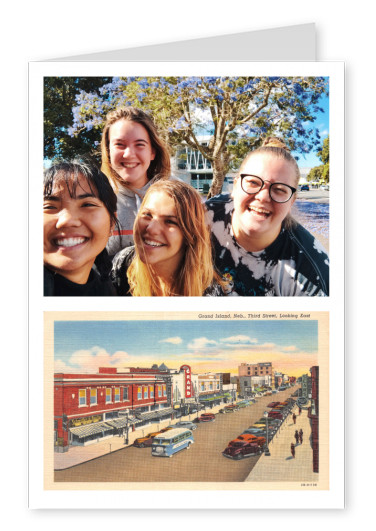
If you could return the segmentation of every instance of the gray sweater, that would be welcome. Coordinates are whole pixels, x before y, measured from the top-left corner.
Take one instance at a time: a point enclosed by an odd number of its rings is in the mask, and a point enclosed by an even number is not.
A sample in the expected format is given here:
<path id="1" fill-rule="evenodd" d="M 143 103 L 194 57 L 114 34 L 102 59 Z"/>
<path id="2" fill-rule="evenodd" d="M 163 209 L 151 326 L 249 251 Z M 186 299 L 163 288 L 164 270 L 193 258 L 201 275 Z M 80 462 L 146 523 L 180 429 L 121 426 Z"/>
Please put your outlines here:
<path id="1" fill-rule="evenodd" d="M 143 187 L 135 192 L 127 188 L 120 186 L 117 197 L 117 215 L 120 226 L 120 233 L 117 229 L 113 232 L 108 241 L 107 248 L 108 253 L 111 258 L 117 253 L 124 248 L 134 244 L 133 233 L 133 227 L 136 216 L 144 196 L 149 187 L 153 184 L 154 180 L 151 180 Z"/>

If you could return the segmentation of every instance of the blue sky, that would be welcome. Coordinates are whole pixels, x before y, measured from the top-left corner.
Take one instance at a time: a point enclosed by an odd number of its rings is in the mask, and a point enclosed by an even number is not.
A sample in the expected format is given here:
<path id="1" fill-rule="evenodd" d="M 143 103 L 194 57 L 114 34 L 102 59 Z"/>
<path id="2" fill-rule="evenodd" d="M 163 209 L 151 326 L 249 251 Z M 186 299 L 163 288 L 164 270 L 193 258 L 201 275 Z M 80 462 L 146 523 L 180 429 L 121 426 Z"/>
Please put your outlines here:
<path id="1" fill-rule="evenodd" d="M 318 321 L 279 321 L 238 320 L 224 321 L 204 319 L 187 321 L 57 321 L 54 328 L 55 340 L 55 370 L 65 372 L 97 372 L 98 366 L 116 366 L 120 367 L 133 366 L 149 367 L 154 363 L 160 364 L 164 362 L 170 368 L 177 368 L 184 363 L 189 363 L 196 372 L 203 372 L 224 370 L 236 373 L 237 366 L 242 362 L 253 363 L 265 361 L 274 361 L 273 365 L 287 373 L 300 370 L 306 371 L 317 362 L 318 334 Z"/>
<path id="2" fill-rule="evenodd" d="M 325 96 L 322 96 L 319 102 L 319 106 L 323 108 L 324 113 L 318 113 L 316 116 L 316 120 L 313 124 L 319 131 L 321 139 L 321 143 L 329 134 L 329 97 Z M 303 155 L 299 153 L 293 152 L 292 153 L 294 156 L 299 155 L 298 166 L 302 168 L 309 167 L 313 167 L 323 164 L 320 160 L 316 155 L 315 151 L 313 151 L 308 154 Z"/>

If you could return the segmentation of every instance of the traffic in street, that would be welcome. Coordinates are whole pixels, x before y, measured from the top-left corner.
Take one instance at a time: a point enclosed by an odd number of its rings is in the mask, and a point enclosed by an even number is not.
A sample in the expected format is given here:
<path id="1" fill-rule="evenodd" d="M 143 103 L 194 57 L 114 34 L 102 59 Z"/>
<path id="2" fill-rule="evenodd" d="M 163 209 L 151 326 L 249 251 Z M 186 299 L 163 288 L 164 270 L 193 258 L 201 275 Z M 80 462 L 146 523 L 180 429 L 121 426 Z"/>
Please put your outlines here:
<path id="1" fill-rule="evenodd" d="M 204 422 L 195 422 L 197 428 L 192 431 L 194 442 L 189 447 L 176 453 L 169 458 L 153 456 L 151 446 L 130 446 L 68 469 L 54 472 L 56 482 L 241 482 L 246 479 L 260 457 L 260 451 L 246 458 L 238 459 L 227 458 L 222 454 L 228 446 L 229 442 L 234 440 L 263 416 L 265 411 L 270 411 L 267 405 L 274 401 L 282 402 L 287 400 L 297 387 L 287 389 L 276 394 L 256 398 L 256 403 L 238 409 L 225 414 L 217 412 L 219 408 L 203 411 L 198 414 L 191 415 L 184 420 L 196 421 L 198 415 L 215 413 L 214 419 L 209 418 Z M 292 422 L 290 415 L 284 421 L 284 423 Z M 145 435 L 149 433 L 146 428 Z M 175 425 L 176 421 L 169 424 Z M 168 427 L 168 422 L 163 427 Z M 164 435 L 169 433 L 165 430 Z"/>

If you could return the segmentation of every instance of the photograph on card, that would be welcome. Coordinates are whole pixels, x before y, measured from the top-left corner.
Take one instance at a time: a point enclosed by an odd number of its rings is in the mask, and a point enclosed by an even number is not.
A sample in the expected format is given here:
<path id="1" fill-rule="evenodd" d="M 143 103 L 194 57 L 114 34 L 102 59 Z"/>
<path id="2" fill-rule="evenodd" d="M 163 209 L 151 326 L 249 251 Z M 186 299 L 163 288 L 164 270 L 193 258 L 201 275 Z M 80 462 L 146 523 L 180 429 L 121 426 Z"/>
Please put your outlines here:
<path id="1" fill-rule="evenodd" d="M 43 250 L 44 296 L 329 296 L 329 124 L 330 76 L 259 76 L 255 75 L 201 76 L 155 76 L 146 74 L 132 76 L 84 77 L 44 76 L 44 123 Z"/>

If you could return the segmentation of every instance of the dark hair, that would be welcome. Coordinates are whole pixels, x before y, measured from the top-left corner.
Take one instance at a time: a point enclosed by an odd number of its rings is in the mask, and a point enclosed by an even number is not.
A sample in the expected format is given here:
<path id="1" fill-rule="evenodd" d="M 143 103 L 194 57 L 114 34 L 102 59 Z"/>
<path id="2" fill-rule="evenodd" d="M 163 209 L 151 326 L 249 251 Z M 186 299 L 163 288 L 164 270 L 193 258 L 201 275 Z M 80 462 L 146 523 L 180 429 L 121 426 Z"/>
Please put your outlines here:
<path id="1" fill-rule="evenodd" d="M 85 179 L 92 193 L 101 200 L 108 212 L 110 217 L 111 225 L 120 230 L 119 223 L 116 215 L 117 209 L 117 197 L 108 179 L 93 160 L 86 157 L 70 159 L 56 162 L 44 172 L 43 190 L 44 200 L 52 195 L 54 186 L 60 182 L 64 182 L 71 198 L 75 198 L 80 177 Z M 108 275 L 110 268 L 110 262 L 105 248 L 97 257 L 95 262 L 101 275 Z"/>
<path id="2" fill-rule="evenodd" d="M 59 182 L 64 182 L 71 197 L 75 199 L 77 186 L 79 186 L 79 178 L 82 177 L 86 180 L 91 192 L 103 202 L 109 214 L 112 223 L 116 225 L 117 198 L 107 177 L 98 167 L 93 161 L 83 158 L 77 158 L 70 160 L 65 160 L 57 162 L 44 172 L 44 197 L 48 198 L 52 193 L 54 185 Z"/>

